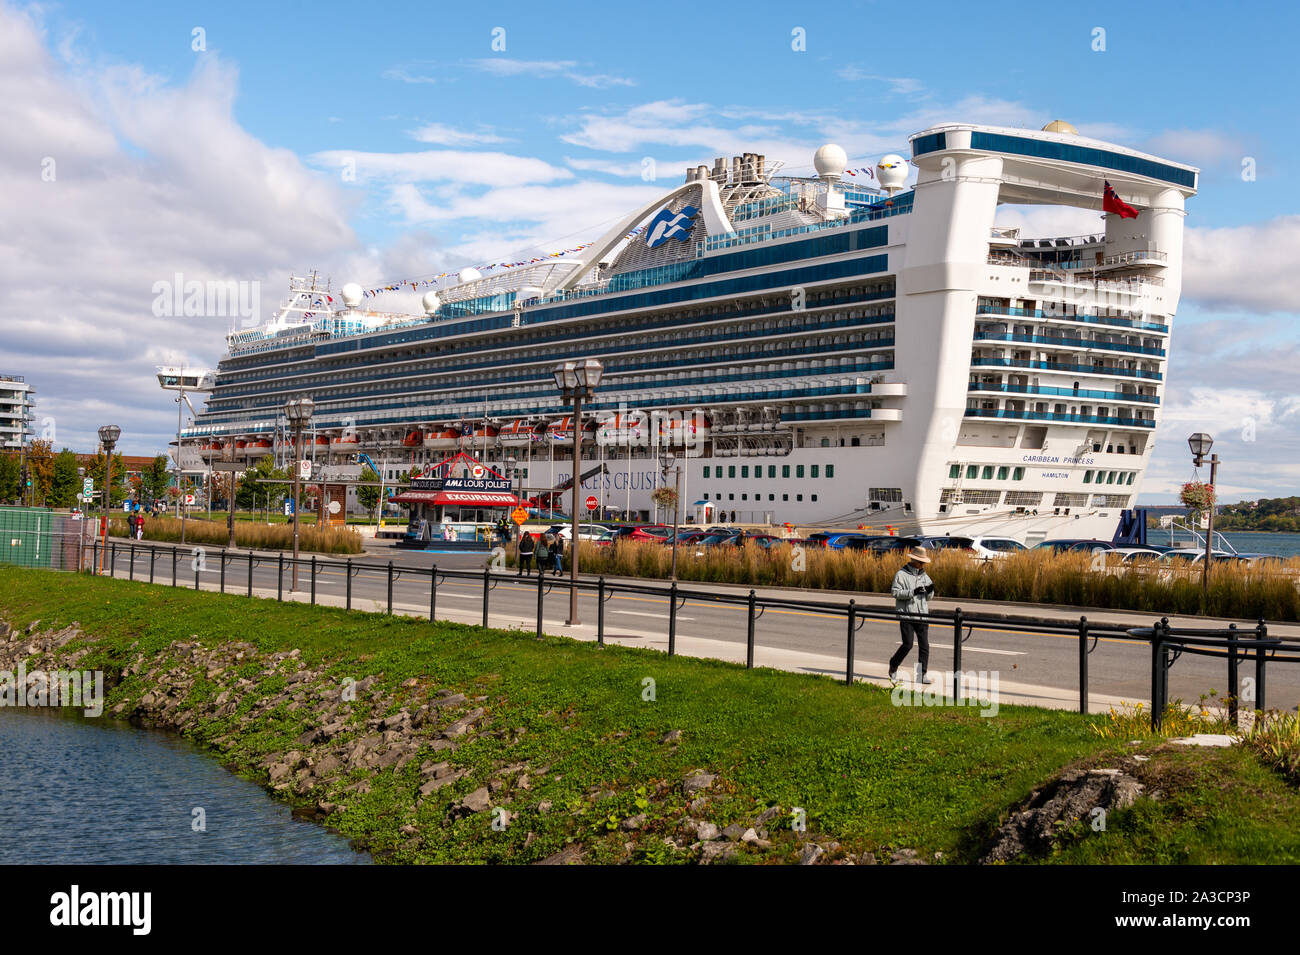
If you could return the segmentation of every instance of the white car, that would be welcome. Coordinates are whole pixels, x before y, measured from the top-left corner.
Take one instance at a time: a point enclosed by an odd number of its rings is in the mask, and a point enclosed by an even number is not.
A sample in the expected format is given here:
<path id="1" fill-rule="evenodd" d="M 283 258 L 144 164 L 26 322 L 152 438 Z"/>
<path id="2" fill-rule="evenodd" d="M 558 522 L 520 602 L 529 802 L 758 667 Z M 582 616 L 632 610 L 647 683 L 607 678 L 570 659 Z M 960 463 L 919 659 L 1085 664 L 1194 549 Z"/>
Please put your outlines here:
<path id="1" fill-rule="evenodd" d="M 1134 564 L 1149 561 L 1159 561 L 1164 557 L 1164 553 L 1149 548 L 1137 547 L 1123 547 L 1103 552 L 1108 558 L 1112 555 L 1117 555 L 1119 560 L 1128 564 Z"/>
<path id="2" fill-rule="evenodd" d="M 578 540 L 599 541 L 607 540 L 613 535 L 608 527 L 596 524 L 579 524 Z M 551 532 L 567 542 L 572 539 L 572 526 L 567 524 Z"/>
<path id="3" fill-rule="evenodd" d="M 984 560 L 1001 559 L 1012 554 L 1028 550 L 1024 544 L 1012 538 L 998 537 L 972 537 L 970 547 L 977 558 Z"/>

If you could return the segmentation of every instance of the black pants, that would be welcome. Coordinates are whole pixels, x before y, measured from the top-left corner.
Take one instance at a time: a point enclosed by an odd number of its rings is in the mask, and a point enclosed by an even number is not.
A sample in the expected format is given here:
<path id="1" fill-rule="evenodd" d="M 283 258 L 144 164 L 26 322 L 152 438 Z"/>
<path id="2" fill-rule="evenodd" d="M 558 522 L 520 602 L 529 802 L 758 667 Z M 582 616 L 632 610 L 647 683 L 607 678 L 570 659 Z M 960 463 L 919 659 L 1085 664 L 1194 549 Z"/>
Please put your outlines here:
<path id="1" fill-rule="evenodd" d="M 533 552 L 519 552 L 519 575 L 526 573 L 531 573 L 531 564 L 533 557 Z"/>
<path id="2" fill-rule="evenodd" d="M 902 644 L 889 661 L 889 671 L 894 673 L 913 648 L 914 636 L 919 648 L 919 657 L 922 673 L 928 672 L 929 649 L 928 632 L 928 623 L 901 619 L 900 626 Z"/>

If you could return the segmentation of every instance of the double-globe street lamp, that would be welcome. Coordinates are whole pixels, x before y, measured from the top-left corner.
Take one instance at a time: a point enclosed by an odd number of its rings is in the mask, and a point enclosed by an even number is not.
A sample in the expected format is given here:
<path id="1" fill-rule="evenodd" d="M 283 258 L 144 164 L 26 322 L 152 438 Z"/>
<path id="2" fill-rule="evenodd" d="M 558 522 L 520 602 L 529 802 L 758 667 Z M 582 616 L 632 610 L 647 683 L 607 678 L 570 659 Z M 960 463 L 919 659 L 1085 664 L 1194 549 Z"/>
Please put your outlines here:
<path id="1" fill-rule="evenodd" d="M 1194 466 L 1199 468 L 1209 454 L 1210 471 L 1210 493 L 1207 505 L 1206 548 L 1202 571 L 1203 594 L 1208 600 L 1208 579 L 1213 550 L 1213 526 L 1215 506 L 1218 458 L 1217 454 L 1210 455 L 1214 440 L 1208 433 L 1198 432 L 1189 437 L 1188 444 L 1193 456 Z"/>
<path id="2" fill-rule="evenodd" d="M 567 626 L 577 626 L 579 622 L 577 595 L 577 585 L 579 546 L 579 496 L 581 480 L 582 401 L 592 396 L 599 383 L 603 370 L 603 364 L 598 360 L 590 358 L 582 360 L 563 362 L 555 366 L 553 373 L 556 384 L 565 399 L 573 401 L 572 435 L 573 443 L 573 462 L 571 518 L 570 608 Z"/>
<path id="3" fill-rule="evenodd" d="M 314 402 L 308 397 L 299 397 L 286 402 L 284 410 L 294 437 L 293 504 L 293 563 L 291 591 L 296 591 L 298 586 L 299 526 L 300 492 L 302 453 L 302 436 L 311 419 L 314 409 Z"/>
<path id="4" fill-rule="evenodd" d="M 112 455 L 116 444 L 120 438 L 121 428 L 115 425 L 106 425 L 98 428 L 98 434 L 105 453 L 105 473 L 103 494 L 104 498 L 104 515 L 102 519 L 102 543 L 100 555 L 100 565 L 96 572 L 101 572 L 104 553 L 107 547 L 107 535 L 110 506 L 111 475 Z"/>

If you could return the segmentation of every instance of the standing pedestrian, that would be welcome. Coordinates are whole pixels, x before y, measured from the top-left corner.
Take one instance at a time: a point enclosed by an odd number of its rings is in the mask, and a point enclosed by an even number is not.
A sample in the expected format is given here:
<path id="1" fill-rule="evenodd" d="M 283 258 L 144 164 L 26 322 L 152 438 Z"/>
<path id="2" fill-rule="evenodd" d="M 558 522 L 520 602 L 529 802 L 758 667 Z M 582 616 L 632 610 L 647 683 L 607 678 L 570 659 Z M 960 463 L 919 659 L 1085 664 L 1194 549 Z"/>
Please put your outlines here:
<path id="1" fill-rule="evenodd" d="M 531 565 L 536 545 L 533 535 L 521 529 L 517 552 L 519 564 L 519 577 L 526 572 L 531 573 Z"/>
<path id="2" fill-rule="evenodd" d="M 902 644 L 889 661 L 889 680 L 898 682 L 898 668 L 911 651 L 914 640 L 917 644 L 921 675 L 919 682 L 928 684 L 934 681 L 928 673 L 929 650 L 928 624 L 923 618 L 929 613 L 928 600 L 935 588 L 924 567 L 931 561 L 923 547 L 914 547 L 908 554 L 909 561 L 895 575 L 891 588 L 899 618 Z"/>
<path id="3" fill-rule="evenodd" d="M 550 562 L 550 555 L 551 539 L 549 534 L 543 534 L 537 543 L 535 550 L 535 555 L 539 576 L 544 576 L 548 565 Z"/>
<path id="4" fill-rule="evenodd" d="M 551 555 L 553 562 L 553 576 L 562 576 L 563 571 L 562 562 L 565 545 L 564 539 L 558 534 L 556 534 L 551 549 Z"/>

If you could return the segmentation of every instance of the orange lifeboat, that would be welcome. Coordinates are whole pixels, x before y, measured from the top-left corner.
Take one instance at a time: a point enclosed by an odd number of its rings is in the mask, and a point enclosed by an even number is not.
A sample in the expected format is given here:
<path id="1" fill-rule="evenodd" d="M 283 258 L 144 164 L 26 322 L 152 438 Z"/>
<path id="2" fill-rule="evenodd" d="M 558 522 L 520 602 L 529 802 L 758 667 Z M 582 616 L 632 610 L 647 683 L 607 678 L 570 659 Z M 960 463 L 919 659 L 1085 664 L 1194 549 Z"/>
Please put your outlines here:
<path id="1" fill-rule="evenodd" d="M 428 432 L 424 435 L 422 443 L 424 448 L 436 450 L 453 450 L 457 448 L 461 439 L 461 433 L 455 428 L 446 428 L 439 431 Z"/>
<path id="2" fill-rule="evenodd" d="M 419 429 L 408 432 L 402 440 L 402 447 L 420 447 L 424 436 Z"/>

